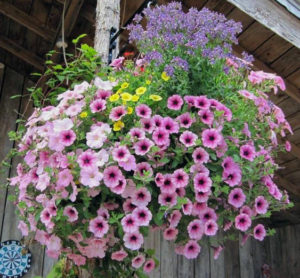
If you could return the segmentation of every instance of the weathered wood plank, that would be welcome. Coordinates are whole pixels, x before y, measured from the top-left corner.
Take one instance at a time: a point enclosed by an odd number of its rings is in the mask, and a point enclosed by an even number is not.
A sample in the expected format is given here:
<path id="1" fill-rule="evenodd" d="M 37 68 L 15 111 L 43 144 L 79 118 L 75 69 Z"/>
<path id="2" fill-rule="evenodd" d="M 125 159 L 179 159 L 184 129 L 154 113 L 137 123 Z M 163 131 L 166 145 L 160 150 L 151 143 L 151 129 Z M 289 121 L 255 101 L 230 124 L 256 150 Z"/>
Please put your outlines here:
<path id="1" fill-rule="evenodd" d="M 236 8 L 232 10 L 227 16 L 228 19 L 232 19 L 238 22 L 241 22 L 242 24 L 243 30 L 247 29 L 254 21 L 255 20 L 237 8 Z"/>
<path id="2" fill-rule="evenodd" d="M 54 31 L 43 26 L 42 22 L 35 18 L 30 16 L 26 13 L 12 5 L 6 2 L 1 1 L 0 4 L 0 11 L 1 13 L 15 21 L 29 29 L 40 36 L 49 41 L 51 41 L 54 39 L 55 33 Z"/>
<path id="3" fill-rule="evenodd" d="M 3 85 L 0 102 L 0 142 L 1 146 L 0 151 L 0 161 L 2 161 L 13 146 L 13 142 L 9 140 L 7 133 L 11 130 L 15 130 L 16 126 L 17 113 L 14 111 L 19 109 L 20 102 L 20 98 L 11 99 L 11 96 L 22 93 L 24 78 L 22 76 L 9 68 L 6 68 L 5 80 L 3 81 Z M 2 233 L 3 228 L 4 210 L 6 203 L 7 189 L 0 186 L 0 238 Z M 9 178 L 10 169 L 6 169 L 0 173 L 0 184 L 2 185 L 6 183 L 8 176 Z"/>
<path id="4" fill-rule="evenodd" d="M 289 75 L 286 79 L 290 82 L 294 84 L 297 88 L 300 88 L 300 67 L 299 69 Z"/>
<path id="5" fill-rule="evenodd" d="M 266 63 L 271 63 L 279 57 L 285 52 L 293 46 L 288 42 L 279 36 L 277 35 L 273 35 L 270 39 L 263 43 L 254 53 L 255 56 L 262 60 Z"/>
<path id="6" fill-rule="evenodd" d="M 214 259 L 214 252 L 212 248 L 210 251 L 210 269 L 211 273 L 210 277 L 213 278 L 225 278 L 225 261 L 224 252 L 221 252 L 218 258 L 219 259 Z M 217 235 L 216 239 L 222 242 L 223 236 L 223 235 L 222 231 L 219 231 Z M 215 239 L 214 240 L 215 242 Z"/>
<path id="7" fill-rule="evenodd" d="M 197 259 L 196 259 L 194 268 L 195 270 L 195 278 L 210 278 L 210 253 L 209 242 L 207 238 L 207 237 L 201 241 L 203 241 L 203 242 L 201 246 L 201 250 L 200 254 Z"/>
<path id="8" fill-rule="evenodd" d="M 161 270 L 160 277 L 163 278 L 176 278 L 177 276 L 177 257 L 174 251 L 174 244 L 163 239 L 163 236 L 161 236 L 160 248 L 161 252 L 161 261 L 160 272 Z"/>
<path id="9" fill-rule="evenodd" d="M 246 243 L 243 245 L 240 244 L 239 253 L 240 255 L 240 277 L 247 278 L 251 278 L 255 277 L 254 266 L 253 254 L 251 246 L 251 240 L 248 239 Z M 240 242 L 241 244 L 242 239 L 241 235 L 240 238 Z"/>
<path id="10" fill-rule="evenodd" d="M 237 241 L 227 241 L 225 244 L 224 255 L 225 275 L 225 277 L 235 278 L 239 278 L 240 276 L 240 270 L 239 251 L 239 242 Z"/>
<path id="11" fill-rule="evenodd" d="M 239 37 L 239 41 L 241 46 L 242 46 L 247 50 L 251 52 L 253 51 L 269 38 L 271 37 L 273 33 L 268 29 L 257 22 L 255 22 L 246 29 Z"/>
<path id="12" fill-rule="evenodd" d="M 292 44 L 298 47 L 300 46 L 300 32 L 299 34 L 300 26 L 300 21 L 294 16 L 281 6 L 274 1 L 268 0 L 260 1 L 262 0 L 226 0 L 231 3 L 246 13 L 281 37 L 288 41 Z"/>
<path id="13" fill-rule="evenodd" d="M 195 260 L 189 260 L 184 257 L 185 256 L 179 255 L 177 257 L 177 278 L 194 278 L 194 266 Z"/>

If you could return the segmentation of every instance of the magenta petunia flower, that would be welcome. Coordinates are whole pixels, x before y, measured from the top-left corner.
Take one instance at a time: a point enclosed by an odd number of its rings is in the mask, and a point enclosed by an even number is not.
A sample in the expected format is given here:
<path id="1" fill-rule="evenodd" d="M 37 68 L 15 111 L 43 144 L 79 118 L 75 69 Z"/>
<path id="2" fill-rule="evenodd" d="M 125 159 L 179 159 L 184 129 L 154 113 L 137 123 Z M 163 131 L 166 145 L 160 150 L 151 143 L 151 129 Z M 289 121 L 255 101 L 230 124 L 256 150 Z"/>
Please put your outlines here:
<path id="1" fill-rule="evenodd" d="M 148 204 L 151 200 L 151 195 L 147 188 L 143 187 L 142 187 L 138 189 L 137 189 L 134 193 L 132 197 L 132 203 L 138 207 L 144 207 L 148 205 Z"/>
<path id="2" fill-rule="evenodd" d="M 140 162 L 142 163 L 138 163 L 136 167 L 135 175 L 139 175 L 141 177 L 146 177 L 144 176 L 151 177 L 153 175 L 153 171 L 150 164 L 146 162 Z"/>
<path id="3" fill-rule="evenodd" d="M 163 117 L 159 115 L 154 115 L 152 118 L 154 124 L 157 128 L 162 126 L 163 121 Z"/>
<path id="4" fill-rule="evenodd" d="M 80 167 L 84 169 L 95 169 L 96 167 L 96 163 L 98 158 L 96 154 L 96 153 L 91 150 L 87 150 L 87 151 L 81 153 L 78 157 L 77 161 Z"/>
<path id="5" fill-rule="evenodd" d="M 125 161 L 121 161 L 118 163 L 120 167 L 121 167 L 126 171 L 135 171 L 136 169 L 136 162 L 135 157 L 134 155 L 130 155 L 128 159 Z"/>
<path id="6" fill-rule="evenodd" d="M 123 106 L 119 106 L 112 108 L 109 116 L 109 118 L 113 121 L 117 121 L 121 120 L 122 117 L 127 114 L 127 111 L 125 107 Z"/>
<path id="7" fill-rule="evenodd" d="M 258 196 L 255 200 L 255 211 L 259 214 L 264 214 L 266 213 L 269 206 L 268 201 L 262 196 Z"/>
<path id="8" fill-rule="evenodd" d="M 141 105 L 138 105 L 135 109 L 137 116 L 138 116 L 142 118 L 150 118 L 152 113 L 152 111 L 150 107 L 144 104 L 139 104 Z"/>
<path id="9" fill-rule="evenodd" d="M 116 251 L 111 254 L 111 259 L 114 260 L 119 261 L 119 262 L 124 260 L 128 255 L 128 253 L 127 252 L 123 250 L 118 250 L 120 251 Z"/>
<path id="10" fill-rule="evenodd" d="M 243 213 L 249 215 L 250 217 L 253 216 L 253 212 L 251 208 L 250 207 L 245 205 L 246 206 L 244 206 L 240 209 L 240 213 Z"/>
<path id="11" fill-rule="evenodd" d="M 207 163 L 209 159 L 209 155 L 203 148 L 199 147 L 195 149 L 192 155 L 193 159 L 195 163 Z"/>
<path id="12" fill-rule="evenodd" d="M 198 136 L 192 132 L 188 131 L 185 131 L 180 135 L 179 140 L 179 141 L 187 147 L 189 147 L 194 146 L 196 141 L 198 138 Z"/>
<path id="13" fill-rule="evenodd" d="M 165 193 L 169 193 L 171 194 L 175 192 L 176 190 L 176 185 L 173 183 L 172 176 L 171 174 L 166 174 L 165 173 L 164 178 L 162 185 L 160 187 L 161 192 Z"/>
<path id="14" fill-rule="evenodd" d="M 97 216 L 97 217 L 93 219 L 90 221 L 88 230 L 93 233 L 95 237 L 100 238 L 102 238 L 108 231 L 109 227 L 107 221 L 101 216 Z"/>
<path id="15" fill-rule="evenodd" d="M 232 189 L 228 196 L 228 203 L 237 208 L 240 208 L 244 203 L 246 199 L 246 198 L 245 194 L 244 194 L 242 189 L 238 188 Z"/>
<path id="16" fill-rule="evenodd" d="M 211 196 L 211 192 L 210 190 L 206 192 L 196 191 L 195 194 L 195 198 L 197 202 L 203 202 L 203 203 L 208 201 L 210 194 Z"/>
<path id="17" fill-rule="evenodd" d="M 64 208 L 63 215 L 68 217 L 68 221 L 71 222 L 75 222 L 78 218 L 78 212 L 75 207 L 69 206 L 67 206 Z"/>
<path id="18" fill-rule="evenodd" d="M 217 223 L 213 220 L 208 220 L 204 225 L 204 231 L 205 235 L 209 236 L 213 236 L 216 235 L 217 231 L 218 231 L 218 227 Z"/>
<path id="19" fill-rule="evenodd" d="M 130 233 L 125 233 L 124 238 L 123 237 L 125 247 L 132 250 L 136 250 L 140 249 L 140 248 L 144 242 L 144 238 L 143 238 L 142 234 L 137 231 Z"/>
<path id="20" fill-rule="evenodd" d="M 207 175 L 200 173 L 199 173 L 195 175 L 194 180 L 194 185 L 195 191 L 208 192 L 210 189 L 212 185 L 212 181 L 211 180 Z"/>
<path id="21" fill-rule="evenodd" d="M 57 183 L 56 183 L 58 187 L 67 187 L 73 180 L 73 176 L 70 170 L 69 169 L 65 169 L 61 171 L 58 174 L 58 176 Z"/>
<path id="22" fill-rule="evenodd" d="M 177 201 L 177 194 L 175 193 L 161 193 L 158 197 L 158 203 L 161 205 L 171 207 L 175 205 L 176 205 Z"/>
<path id="23" fill-rule="evenodd" d="M 188 241 L 184 247 L 183 253 L 186 258 L 189 259 L 195 259 L 198 255 L 200 252 L 201 248 L 197 242 L 198 241 L 192 240 Z"/>
<path id="24" fill-rule="evenodd" d="M 139 227 L 140 226 L 148 226 L 152 218 L 152 214 L 150 210 L 146 207 L 138 207 L 133 210 L 132 214 L 136 220 Z"/>
<path id="25" fill-rule="evenodd" d="M 164 180 L 164 175 L 160 173 L 157 173 L 155 177 L 155 182 L 158 187 L 159 187 L 163 184 Z"/>
<path id="26" fill-rule="evenodd" d="M 246 214 L 238 214 L 240 215 L 236 216 L 235 221 L 235 227 L 239 230 L 243 231 L 243 232 L 247 231 L 250 227 L 252 223 L 251 218 Z"/>
<path id="27" fill-rule="evenodd" d="M 179 126 L 177 122 L 175 121 L 170 117 L 165 117 L 164 119 L 163 117 L 162 128 L 163 128 L 170 134 L 174 133 L 178 133 L 179 129 Z"/>
<path id="28" fill-rule="evenodd" d="M 182 188 L 187 186 L 189 182 L 189 177 L 187 173 L 182 169 L 176 169 L 172 175 L 172 183 L 178 188 Z"/>
<path id="29" fill-rule="evenodd" d="M 263 241 L 266 235 L 266 231 L 264 226 L 261 224 L 259 224 L 254 227 L 253 234 L 254 238 L 260 241 Z"/>
<path id="30" fill-rule="evenodd" d="M 194 103 L 195 107 L 205 110 L 207 110 L 210 106 L 210 102 L 207 98 L 206 96 L 197 96 Z"/>
<path id="31" fill-rule="evenodd" d="M 121 170 L 116 166 L 110 166 L 106 168 L 103 173 L 103 179 L 106 186 L 110 188 L 110 187 L 114 187 L 118 185 L 119 184 L 119 180 L 123 177 Z"/>
<path id="32" fill-rule="evenodd" d="M 120 180 L 119 178 L 118 184 L 116 186 L 112 187 L 110 187 L 110 190 L 114 193 L 121 195 L 124 191 L 126 187 L 126 179 L 123 177 L 122 176 Z"/>
<path id="33" fill-rule="evenodd" d="M 154 144 L 152 141 L 146 138 L 141 140 L 140 140 L 136 143 L 135 143 L 133 147 L 137 155 L 144 155 L 149 152 L 151 148 Z"/>
<path id="34" fill-rule="evenodd" d="M 155 267 L 155 261 L 152 259 L 148 259 L 145 263 L 143 269 L 144 272 L 146 273 L 150 273 Z"/>
<path id="35" fill-rule="evenodd" d="M 96 93 L 96 98 L 99 99 L 106 100 L 110 95 L 111 97 L 112 92 L 110 91 L 99 89 Z"/>
<path id="36" fill-rule="evenodd" d="M 133 204 L 131 199 L 130 198 L 128 199 L 123 203 L 122 207 L 125 213 L 129 213 L 133 212 L 133 211 L 136 207 L 137 206 Z"/>
<path id="37" fill-rule="evenodd" d="M 228 171 L 232 170 L 230 169 L 237 170 L 235 169 L 239 167 L 238 166 L 235 162 L 232 157 L 227 157 L 223 160 L 222 165 L 223 169 Z"/>
<path id="38" fill-rule="evenodd" d="M 128 160 L 130 156 L 130 153 L 127 147 L 125 146 L 118 146 L 112 150 L 112 156 L 115 161 L 120 162 L 124 162 Z"/>
<path id="39" fill-rule="evenodd" d="M 203 123 L 208 125 L 212 125 L 212 124 L 214 120 L 214 113 L 209 110 L 200 110 L 198 113 L 198 114 L 200 118 Z"/>
<path id="40" fill-rule="evenodd" d="M 176 239 L 178 233 L 178 229 L 177 229 L 173 227 L 168 227 L 168 228 L 164 230 L 163 236 L 165 240 L 171 241 Z"/>
<path id="41" fill-rule="evenodd" d="M 242 146 L 241 145 L 240 152 L 240 156 L 250 161 L 253 161 L 256 156 L 256 154 L 254 146 L 247 144 Z"/>
<path id="42" fill-rule="evenodd" d="M 132 259 L 132 267 L 137 269 L 141 267 L 144 263 L 145 261 L 145 257 L 141 254 L 138 255 Z"/>
<path id="43" fill-rule="evenodd" d="M 191 221 L 187 227 L 187 229 L 190 239 L 200 240 L 202 238 L 204 231 L 204 226 L 202 222 L 202 221 L 196 219 L 196 220 Z"/>
<path id="44" fill-rule="evenodd" d="M 203 223 L 205 223 L 210 220 L 218 221 L 217 220 L 217 215 L 214 209 L 210 208 L 205 205 L 205 203 L 196 203 L 198 204 L 202 204 L 203 208 L 199 208 L 198 211 L 198 215 L 200 219 Z M 195 210 L 195 205 L 194 208 Z"/>
<path id="45" fill-rule="evenodd" d="M 190 107 L 194 106 L 196 101 L 197 96 L 184 96 L 184 100 L 189 106 Z"/>
<path id="46" fill-rule="evenodd" d="M 124 232 L 129 233 L 130 233 L 134 232 L 138 230 L 138 222 L 136 218 L 133 214 L 127 214 L 121 221 L 121 222 Z"/>
<path id="47" fill-rule="evenodd" d="M 232 168 L 231 170 L 223 171 L 222 178 L 224 182 L 228 184 L 228 185 L 232 187 L 240 184 L 242 176 L 239 168 L 236 169 Z"/>
<path id="48" fill-rule="evenodd" d="M 98 99 L 94 100 L 90 105 L 90 108 L 92 112 L 93 113 L 100 112 L 106 109 L 106 101 L 102 99 Z"/>
<path id="49" fill-rule="evenodd" d="M 169 133 L 163 128 L 158 128 L 153 132 L 152 137 L 155 143 L 159 146 L 167 144 L 169 140 Z"/>
<path id="50" fill-rule="evenodd" d="M 202 141 L 204 146 L 210 148 L 214 149 L 218 146 L 221 141 L 222 137 L 220 133 L 215 129 L 207 129 L 202 132 Z"/>
<path id="51" fill-rule="evenodd" d="M 153 120 L 150 118 L 143 118 L 140 120 L 142 127 L 142 128 L 145 132 L 152 133 L 155 127 Z"/>
<path id="52" fill-rule="evenodd" d="M 143 129 L 137 128 L 132 128 L 131 130 L 130 128 L 129 134 L 131 135 L 132 139 L 136 140 L 137 138 L 137 140 L 144 139 L 145 137 L 145 131 Z"/>
<path id="53" fill-rule="evenodd" d="M 64 130 L 62 131 L 61 131 L 59 136 L 62 144 L 65 146 L 69 146 L 73 144 L 76 139 L 76 135 L 74 131 L 72 130 Z"/>
<path id="54" fill-rule="evenodd" d="M 171 214 L 169 218 L 169 222 L 171 227 L 177 227 L 177 226 L 179 223 L 182 217 L 182 215 L 180 211 L 178 210 L 174 210 Z"/>
<path id="55" fill-rule="evenodd" d="M 179 95 L 174 95 L 170 97 L 169 97 L 167 101 L 167 107 L 172 110 L 180 110 L 183 104 L 183 100 L 181 96 Z"/>
<path id="56" fill-rule="evenodd" d="M 190 215 L 192 214 L 193 206 L 192 202 L 188 199 L 186 204 L 183 204 L 182 207 L 182 211 L 184 215 Z"/>
<path id="57" fill-rule="evenodd" d="M 192 127 L 191 126 L 195 121 L 196 120 L 192 118 L 190 114 L 190 113 L 187 112 L 177 117 L 177 119 L 179 122 L 181 127 L 188 128 Z"/>

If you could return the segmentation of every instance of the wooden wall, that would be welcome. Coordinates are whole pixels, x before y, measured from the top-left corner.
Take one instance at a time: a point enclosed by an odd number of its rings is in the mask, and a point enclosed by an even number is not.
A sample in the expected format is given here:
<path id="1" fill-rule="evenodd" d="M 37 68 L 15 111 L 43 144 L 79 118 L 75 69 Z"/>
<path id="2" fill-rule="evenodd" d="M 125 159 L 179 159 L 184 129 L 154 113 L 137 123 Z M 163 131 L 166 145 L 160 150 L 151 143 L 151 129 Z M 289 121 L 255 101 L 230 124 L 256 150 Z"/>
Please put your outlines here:
<path id="1" fill-rule="evenodd" d="M 269 277 L 276 278 L 292 278 L 300 277 L 300 225 L 288 226 L 277 229 L 277 233 L 274 237 L 268 238 L 262 243 L 254 240 L 249 240 L 244 246 L 240 246 L 238 242 L 229 242 L 217 261 L 213 260 L 213 251 L 203 244 L 201 254 L 197 260 L 188 261 L 181 256 L 176 256 L 172 245 L 162 239 L 161 235 L 156 232 L 151 234 L 146 243 L 149 248 L 155 248 L 157 256 L 161 263 L 157 270 L 150 276 L 154 278 L 243 278 L 265 278 Z M 7 67 L 3 69 L 0 63 L 0 160 L 2 160 L 13 144 L 7 137 L 7 131 L 16 129 L 16 121 L 18 114 L 22 114 L 28 102 L 28 97 L 26 97 L 26 88 L 33 84 L 26 78 Z M 10 190 L 0 187 L 0 238 L 2 242 L 9 239 L 20 239 L 21 236 L 17 228 L 18 222 L 15 213 L 15 207 L 7 198 Z M 37 276 L 45 277 L 53 265 L 54 261 L 45 256 L 43 248 L 37 244 L 34 244 L 29 247 L 33 255 L 33 262 L 31 270 L 25 277 L 30 278 Z M 18 161 L 13 159 L 11 169 L 0 174 L 0 183 L 3 184 L 8 177 L 15 175 L 15 167 Z M 264 264 L 269 265 L 271 276 L 263 275 L 261 268 Z M 10 99 L 14 95 L 23 95 L 23 98 Z M 25 114 L 29 115 L 30 111 Z"/>

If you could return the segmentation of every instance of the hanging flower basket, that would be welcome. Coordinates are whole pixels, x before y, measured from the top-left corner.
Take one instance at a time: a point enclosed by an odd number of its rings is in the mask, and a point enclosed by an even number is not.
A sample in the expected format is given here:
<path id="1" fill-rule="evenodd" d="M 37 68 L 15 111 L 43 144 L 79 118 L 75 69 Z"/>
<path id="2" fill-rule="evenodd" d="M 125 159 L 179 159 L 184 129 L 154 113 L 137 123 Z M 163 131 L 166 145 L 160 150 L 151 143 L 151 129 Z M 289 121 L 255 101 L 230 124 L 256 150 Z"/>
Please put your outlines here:
<path id="1" fill-rule="evenodd" d="M 74 277 L 84 269 L 93 270 L 94 277 L 114 277 L 144 277 L 158 265 L 153 250 L 144 249 L 144 239 L 154 229 L 161 229 L 165 240 L 175 242 L 175 251 L 189 259 L 201 256 L 201 241 L 208 236 L 217 256 L 221 252 L 225 240 L 236 238 L 240 234 L 260 240 L 274 232 L 261 224 L 262 218 L 270 217 L 271 213 L 290 206 L 287 194 L 279 189 L 272 179 L 278 166 L 275 161 L 276 155 L 285 149 L 276 139 L 292 131 L 281 110 L 269 100 L 269 94 L 286 89 L 283 80 L 274 74 L 251 70 L 251 60 L 249 56 L 240 59 L 231 54 L 232 43 L 237 43 L 236 35 L 241 31 L 241 25 L 207 9 L 200 11 L 191 8 L 185 15 L 178 3 L 171 4 L 146 10 L 147 26 L 143 29 L 138 15 L 130 28 L 130 39 L 135 42 L 141 54 L 140 59 L 133 61 L 117 58 L 110 67 L 95 68 L 95 53 L 83 45 L 81 49 L 89 63 L 83 71 L 86 60 L 81 60 L 80 65 L 67 72 L 61 67 L 51 68 L 69 80 L 67 90 L 65 84 L 57 87 L 52 91 L 51 100 L 52 105 L 36 109 L 28 120 L 18 147 L 19 154 L 24 158 L 17 168 L 17 176 L 10 180 L 11 185 L 15 186 L 17 194 L 16 204 L 20 213 L 19 227 L 25 237 L 31 233 L 37 241 L 46 246 L 48 257 L 63 258 L 56 267 L 59 272 Z M 223 241 L 217 240 L 217 234 L 224 230 Z M 284 147 L 290 151 L 290 146 L 287 140 Z M 83 76 L 91 76 L 82 83 Z"/>

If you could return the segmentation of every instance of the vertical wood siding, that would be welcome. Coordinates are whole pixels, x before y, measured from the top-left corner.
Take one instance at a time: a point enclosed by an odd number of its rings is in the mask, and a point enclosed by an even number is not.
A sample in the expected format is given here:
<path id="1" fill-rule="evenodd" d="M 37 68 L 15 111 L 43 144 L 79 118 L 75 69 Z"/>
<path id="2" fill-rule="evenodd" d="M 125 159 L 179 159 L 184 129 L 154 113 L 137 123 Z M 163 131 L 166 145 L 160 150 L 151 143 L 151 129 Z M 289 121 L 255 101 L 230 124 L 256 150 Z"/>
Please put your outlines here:
<path id="1" fill-rule="evenodd" d="M 181 256 L 177 256 L 174 252 L 174 244 L 164 241 L 160 232 L 151 232 L 149 236 L 146 240 L 146 246 L 156 250 L 156 255 L 160 261 L 160 266 L 151 274 L 150 278 L 265 278 L 269 277 L 276 278 L 295 278 L 300 277 L 300 225 L 288 226 L 277 229 L 275 236 L 268 238 L 262 243 L 253 239 L 249 239 L 243 247 L 237 242 L 228 242 L 224 250 L 217 261 L 213 259 L 213 250 L 208 247 L 208 239 L 202 246 L 200 256 L 195 260 L 187 260 Z M 16 129 L 16 120 L 18 117 L 18 113 L 23 113 L 26 105 L 28 101 L 28 97 L 11 99 L 11 95 L 24 95 L 27 87 L 32 85 L 30 81 L 6 66 L 5 71 L 0 71 L 0 160 L 2 160 L 14 143 L 8 140 L 7 131 Z M 13 191 L 0 187 L 0 237 L 1 241 L 12 239 L 21 239 L 21 235 L 17 228 L 18 222 L 15 213 L 15 206 L 7 200 L 7 195 Z M 29 247 L 33 255 L 33 262 L 31 270 L 25 277 L 30 278 L 37 276 L 46 277 L 54 264 L 54 260 L 48 258 L 44 253 L 44 249 L 38 244 L 34 244 Z M 0 181 L 2 185 L 7 178 L 15 175 L 15 167 L 19 161 L 13 159 L 11 169 L 7 169 L 4 173 L 0 173 Z M 271 276 L 263 275 L 262 268 L 265 264 L 270 267 Z M 32 108 L 27 111 L 26 116 L 28 116 Z"/>

